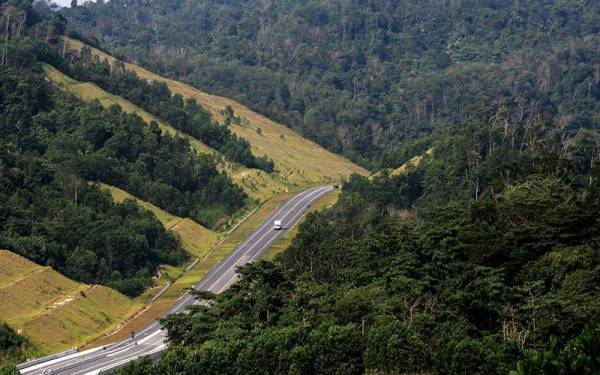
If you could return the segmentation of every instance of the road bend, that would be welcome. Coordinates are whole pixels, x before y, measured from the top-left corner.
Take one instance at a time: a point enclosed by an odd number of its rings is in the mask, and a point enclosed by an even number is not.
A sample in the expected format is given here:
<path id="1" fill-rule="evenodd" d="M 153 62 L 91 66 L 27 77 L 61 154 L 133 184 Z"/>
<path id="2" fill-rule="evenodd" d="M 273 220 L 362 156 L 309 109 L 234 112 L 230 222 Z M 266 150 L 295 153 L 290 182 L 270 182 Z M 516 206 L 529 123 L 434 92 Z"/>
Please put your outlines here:
<path id="1" fill-rule="evenodd" d="M 225 258 L 211 269 L 207 275 L 197 284 L 192 288 L 217 293 L 222 292 L 235 283 L 238 277 L 235 268 L 256 260 L 276 241 L 291 229 L 311 206 L 332 190 L 333 186 L 321 186 L 306 190 L 294 196 L 279 207 Z M 111 369 L 117 368 L 133 360 L 146 356 L 160 355 L 167 347 L 167 333 L 158 321 L 154 321 L 131 338 L 113 343 L 109 345 L 71 354 L 57 358 L 52 358 L 21 365 L 20 370 L 22 374 L 31 375 L 71 375 L 100 374 Z M 199 303 L 190 293 L 186 293 L 167 311 L 165 315 L 184 312 L 188 306 Z M 273 229 L 274 220 L 282 220 L 282 230 Z"/>

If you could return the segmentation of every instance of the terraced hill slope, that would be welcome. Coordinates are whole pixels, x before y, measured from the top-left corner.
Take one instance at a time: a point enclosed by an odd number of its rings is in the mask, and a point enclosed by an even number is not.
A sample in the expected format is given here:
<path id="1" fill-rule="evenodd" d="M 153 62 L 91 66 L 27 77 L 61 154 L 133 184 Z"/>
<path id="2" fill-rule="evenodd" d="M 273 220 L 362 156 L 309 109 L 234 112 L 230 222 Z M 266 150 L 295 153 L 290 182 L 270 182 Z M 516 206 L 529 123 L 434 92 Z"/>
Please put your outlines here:
<path id="1" fill-rule="evenodd" d="M 30 338 L 39 348 L 42 353 L 51 353 L 83 344 L 113 329 L 123 321 L 134 314 L 141 306 L 137 303 L 132 301 L 123 295 L 107 287 L 82 284 L 71 280 L 49 267 L 42 267 L 10 251 L 0 250 L 0 313 L 0 318 Z"/>
<path id="2" fill-rule="evenodd" d="M 124 63 L 126 68 L 136 72 L 139 77 L 151 81 L 158 81 L 166 83 L 172 92 L 188 98 L 193 98 L 199 103 L 209 109 L 217 120 L 223 120 L 221 110 L 229 105 L 242 120 L 240 124 L 231 124 L 230 128 L 236 134 L 248 140 L 252 147 L 252 151 L 258 156 L 267 156 L 273 160 L 279 173 L 289 182 L 302 186 L 326 182 L 335 182 L 354 173 L 367 174 L 366 170 L 338 155 L 331 153 L 312 141 L 306 140 L 294 131 L 253 111 L 246 107 L 230 99 L 206 93 L 189 85 L 160 76 L 134 64 Z M 79 50 L 85 46 L 81 41 L 67 38 L 66 42 L 68 48 Z M 113 63 L 116 59 L 108 54 L 92 47 L 91 52 Z"/>
<path id="3" fill-rule="evenodd" d="M 157 122 L 162 131 L 171 135 L 176 135 L 187 139 L 195 150 L 199 153 L 206 153 L 223 156 L 219 153 L 195 138 L 182 133 L 155 116 L 147 112 L 123 98 L 109 93 L 92 83 L 80 82 L 69 77 L 50 65 L 46 64 L 43 67 L 46 76 L 53 84 L 85 101 L 98 100 L 105 108 L 114 105 L 119 105 L 125 112 L 137 114 L 148 123 L 153 121 Z M 267 199 L 276 193 L 286 190 L 289 184 L 284 181 L 261 170 L 248 168 L 238 165 L 234 165 L 221 157 L 219 169 L 225 172 L 250 196 L 260 201 Z"/>
<path id="4" fill-rule="evenodd" d="M 180 240 L 184 249 L 194 257 L 201 258 L 205 256 L 207 252 L 211 250 L 218 240 L 219 236 L 216 232 L 210 230 L 202 226 L 189 218 L 182 218 L 174 215 L 138 198 L 123 190 L 113 186 L 102 184 L 102 186 L 110 192 L 114 201 L 121 202 L 127 199 L 133 199 L 141 206 L 153 212 L 167 230 L 173 231 Z"/>

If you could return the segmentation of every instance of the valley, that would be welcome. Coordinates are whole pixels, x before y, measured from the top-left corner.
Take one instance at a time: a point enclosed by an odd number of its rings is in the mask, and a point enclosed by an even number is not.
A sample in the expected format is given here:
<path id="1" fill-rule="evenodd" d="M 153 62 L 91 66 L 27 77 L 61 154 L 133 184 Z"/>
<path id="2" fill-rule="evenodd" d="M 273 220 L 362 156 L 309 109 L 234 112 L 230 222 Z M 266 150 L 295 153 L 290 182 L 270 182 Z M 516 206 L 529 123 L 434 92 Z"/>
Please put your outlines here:
<path id="1" fill-rule="evenodd" d="M 253 223 L 290 196 L 292 192 L 317 183 L 335 182 L 356 172 L 364 174 L 365 170 L 309 141 L 303 139 L 294 132 L 230 100 L 211 96 L 189 86 L 163 78 L 131 64 L 126 65 L 144 78 L 166 82 L 174 92 L 193 97 L 208 107 L 216 118 L 222 120 L 221 110 L 223 106 L 232 106 L 238 115 L 244 116 L 241 125 L 231 126 L 236 134 L 249 138 L 253 151 L 265 154 L 267 149 L 279 150 L 270 156 L 276 163 L 277 173 L 271 174 L 230 162 L 216 150 L 174 128 L 170 124 L 119 96 L 109 93 L 92 83 L 76 81 L 49 64 L 43 64 L 44 75 L 53 85 L 86 102 L 97 102 L 107 109 L 117 104 L 124 112 L 139 115 L 147 124 L 156 123 L 163 133 L 186 139 L 196 153 L 216 156 L 219 170 L 225 173 L 251 197 L 261 204 L 258 212 L 231 235 L 205 228 L 191 219 L 176 216 L 115 186 L 100 184 L 102 189 L 109 192 L 116 204 L 130 199 L 154 214 L 168 231 L 173 233 L 190 256 L 198 261 L 189 270 L 187 263 L 177 267 L 163 265 L 154 285 L 135 299 L 130 299 L 104 286 L 79 284 L 48 268 L 40 268 L 14 285 L 38 288 L 45 297 L 34 302 L 38 310 L 18 310 L 11 313 L 3 312 L 3 319 L 24 333 L 39 349 L 41 354 L 47 354 L 77 346 L 87 345 L 92 341 L 100 343 L 117 339 L 128 332 L 130 327 L 142 326 L 159 316 L 189 287 L 198 281 L 215 264 L 227 255 L 252 227 Z M 251 204 L 234 216 L 225 228 L 242 219 L 257 204 Z M 105 311 L 97 306 L 102 303 L 121 307 L 115 311 Z M 81 48 L 82 43 L 68 38 L 68 47 Z M 94 49 L 94 53 L 113 61 L 112 57 Z M 167 290 L 156 302 L 152 298 L 163 289 Z M 98 324 L 96 314 L 104 315 L 106 322 Z M 0 282 L 11 282 L 7 274 L 0 276 Z M 24 301 L 18 300 L 13 305 L 24 306 Z M 227 240 L 215 249 L 220 239 Z M 274 251 L 282 251 L 282 245 L 278 245 Z M 47 341 L 50 336 L 61 339 Z M 40 324 L 44 324 L 46 329 L 39 330 Z M 260 126 L 262 135 L 255 132 Z M 18 274 L 27 274 L 24 268 Z M 114 333 L 103 338 L 109 331 Z M 121 327 L 126 320 L 129 325 Z"/>
<path id="2" fill-rule="evenodd" d="M 0 0 L 0 374 L 124 375 L 405 374 L 452 375 L 600 374 L 600 1 L 297 0 L 276 2 L 260 0 L 94 0 L 88 1 Z"/>

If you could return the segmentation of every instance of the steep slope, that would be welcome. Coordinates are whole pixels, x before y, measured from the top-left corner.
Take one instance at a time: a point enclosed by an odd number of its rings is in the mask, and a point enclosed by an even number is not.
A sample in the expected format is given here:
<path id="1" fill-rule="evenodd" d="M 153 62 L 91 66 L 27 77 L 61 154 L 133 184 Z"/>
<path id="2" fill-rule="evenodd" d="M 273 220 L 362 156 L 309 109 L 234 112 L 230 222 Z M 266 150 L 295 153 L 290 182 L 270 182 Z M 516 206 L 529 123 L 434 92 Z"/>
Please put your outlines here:
<path id="1" fill-rule="evenodd" d="M 185 138 L 198 153 L 211 154 L 221 157 L 219 164 L 219 169 L 227 174 L 250 196 L 260 201 L 266 199 L 275 193 L 286 190 L 287 186 L 284 182 L 260 170 L 247 168 L 233 164 L 224 159 L 220 153 L 194 138 L 182 133 L 160 119 L 126 100 L 121 97 L 108 93 L 93 83 L 81 82 L 74 80 L 50 65 L 44 63 L 43 68 L 46 76 L 52 83 L 83 100 L 88 101 L 98 100 L 105 108 L 114 105 L 119 105 L 125 112 L 138 114 L 148 123 L 153 121 L 157 123 L 163 132 Z"/>
<path id="2" fill-rule="evenodd" d="M 520 106 L 535 107 L 542 113 L 558 111 L 568 114 L 554 124 L 575 127 L 579 122 L 598 123 L 598 82 L 594 67 L 600 60 L 598 41 L 588 43 L 591 37 L 597 39 L 600 21 L 600 1 L 496 0 L 460 1 L 420 0 L 377 0 L 366 2 L 359 0 L 266 1 L 260 0 L 92 1 L 62 12 L 77 32 L 96 39 L 105 49 L 156 72 L 241 101 L 273 118 L 281 118 L 318 142 L 373 167 L 392 167 L 403 163 L 395 148 L 408 139 L 416 139 L 445 125 L 459 125 L 484 106 L 519 114 Z"/>
<path id="3" fill-rule="evenodd" d="M 82 344 L 111 330 L 138 310 L 141 306 L 123 295 L 107 287 L 78 283 L 47 267 L 42 267 L 10 251 L 0 250 L 0 317 L 12 326 L 20 330 L 35 344 L 39 346 L 41 352 L 54 352 Z"/>
<path id="4" fill-rule="evenodd" d="M 267 156 L 273 160 L 279 173 L 288 181 L 297 185 L 302 186 L 325 182 L 334 182 L 347 177 L 354 173 L 367 174 L 366 170 L 338 155 L 331 153 L 315 143 L 304 138 L 294 131 L 251 110 L 245 106 L 226 98 L 209 94 L 184 83 L 168 79 L 133 64 L 124 63 L 126 68 L 136 72 L 139 77 L 151 81 L 164 82 L 172 92 L 187 98 L 193 98 L 200 104 L 208 108 L 217 120 L 223 120 L 222 109 L 229 105 L 237 116 L 241 117 L 241 124 L 231 124 L 230 128 L 235 134 L 248 140 L 252 147 L 252 151 L 259 156 Z M 66 38 L 67 47 L 79 50 L 86 45 L 77 40 Z M 91 52 L 111 62 L 118 60 L 108 54 L 92 47 Z"/>
<path id="5" fill-rule="evenodd" d="M 141 206 L 153 212 L 167 230 L 173 231 L 180 240 L 184 249 L 194 257 L 201 258 L 215 245 L 218 240 L 219 235 L 188 218 L 182 218 L 169 213 L 149 203 L 137 198 L 125 191 L 116 187 L 103 184 L 103 187 L 109 191 L 116 202 L 121 202 L 127 199 L 133 199 Z"/>

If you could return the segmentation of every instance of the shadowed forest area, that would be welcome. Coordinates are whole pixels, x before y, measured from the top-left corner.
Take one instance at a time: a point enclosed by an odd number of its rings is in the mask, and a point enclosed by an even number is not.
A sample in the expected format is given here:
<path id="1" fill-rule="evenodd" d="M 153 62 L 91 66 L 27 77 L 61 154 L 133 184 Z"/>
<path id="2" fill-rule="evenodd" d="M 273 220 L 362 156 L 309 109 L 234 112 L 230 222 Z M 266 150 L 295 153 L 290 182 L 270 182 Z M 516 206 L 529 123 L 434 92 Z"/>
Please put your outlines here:
<path id="1" fill-rule="evenodd" d="M 369 168 L 396 166 L 407 161 L 403 146 L 448 127 L 460 127 L 483 107 L 498 113 L 511 126 L 545 116 L 550 126 L 561 128 L 572 136 L 580 127 L 598 128 L 600 63 L 599 47 L 600 3 L 593 1 L 404 0 L 400 1 L 379 0 L 195 1 L 176 0 L 145 2 L 126 0 L 110 0 L 74 7 L 63 12 L 74 35 L 85 36 L 111 53 L 139 63 L 166 76 L 182 80 L 209 91 L 234 98 L 283 123 L 298 129 L 308 138 Z"/>

